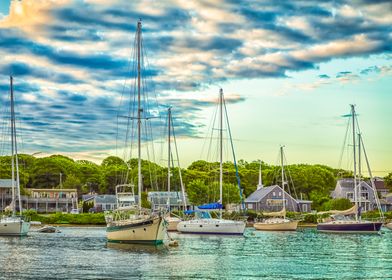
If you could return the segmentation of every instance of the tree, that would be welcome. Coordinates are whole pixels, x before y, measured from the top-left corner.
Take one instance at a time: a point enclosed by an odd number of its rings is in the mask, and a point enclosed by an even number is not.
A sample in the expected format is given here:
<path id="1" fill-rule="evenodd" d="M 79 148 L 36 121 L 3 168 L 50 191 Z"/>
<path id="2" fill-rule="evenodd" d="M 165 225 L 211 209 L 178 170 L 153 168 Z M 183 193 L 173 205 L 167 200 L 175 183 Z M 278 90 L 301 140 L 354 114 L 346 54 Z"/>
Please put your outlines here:
<path id="1" fill-rule="evenodd" d="M 392 191 L 392 172 L 390 173 L 386 176 L 384 178 L 385 185 L 389 188 L 389 191 Z"/>
<path id="2" fill-rule="evenodd" d="M 340 198 L 336 199 L 332 199 L 324 203 L 322 208 L 326 211 L 331 210 L 344 210 L 348 209 L 352 207 L 352 204 L 349 199 L 345 198 Z"/>

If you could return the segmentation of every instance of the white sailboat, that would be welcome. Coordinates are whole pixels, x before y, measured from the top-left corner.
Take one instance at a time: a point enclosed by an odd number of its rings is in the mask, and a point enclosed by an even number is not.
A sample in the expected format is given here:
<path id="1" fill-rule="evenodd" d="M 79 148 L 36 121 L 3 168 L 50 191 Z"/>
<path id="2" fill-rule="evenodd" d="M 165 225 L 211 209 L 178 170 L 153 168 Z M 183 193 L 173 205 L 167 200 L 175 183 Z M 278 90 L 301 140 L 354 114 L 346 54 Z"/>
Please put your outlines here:
<path id="1" fill-rule="evenodd" d="M 171 136 L 173 135 L 174 140 L 175 144 L 175 150 L 177 158 L 179 172 L 179 176 L 184 209 L 185 211 L 187 207 L 185 194 L 185 190 L 182 178 L 181 170 L 177 148 L 176 143 L 174 131 L 174 125 L 172 125 L 173 120 L 172 119 L 172 111 L 170 107 L 168 109 L 168 172 L 167 176 L 168 192 L 168 215 L 164 218 L 168 224 L 167 231 L 177 231 L 177 224 L 183 220 L 180 217 L 174 216 L 171 211 L 171 203 L 170 199 L 171 187 L 171 167 L 173 160 L 172 152 L 171 147 Z"/>
<path id="2" fill-rule="evenodd" d="M 11 146 L 12 186 L 12 200 L 11 205 L 7 208 L 13 211 L 11 216 L 5 216 L 0 219 L 0 236 L 24 236 L 28 234 L 30 228 L 30 224 L 27 219 L 22 216 L 16 216 L 16 201 L 18 201 L 19 210 L 22 215 L 22 205 L 20 197 L 20 188 L 19 169 L 18 156 L 17 141 L 16 130 L 15 117 L 14 104 L 13 83 L 13 79 L 14 78 L 10 77 L 10 89 L 11 123 Z"/>
<path id="3" fill-rule="evenodd" d="M 136 36 L 137 44 L 137 118 L 137 139 L 138 161 L 138 204 L 125 207 L 118 205 L 118 208 L 111 214 L 106 216 L 107 226 L 107 238 L 108 242 L 119 243 L 163 244 L 163 240 L 166 235 L 166 224 L 161 213 L 156 213 L 152 212 L 148 209 L 144 209 L 141 204 L 142 200 L 142 188 L 141 157 L 141 121 L 147 117 L 142 116 L 143 110 L 141 107 L 141 73 L 142 61 L 141 57 L 142 53 L 141 48 L 142 37 L 141 39 L 142 24 L 140 19 L 137 24 L 137 32 Z"/>
<path id="4" fill-rule="evenodd" d="M 286 183 L 285 179 L 284 166 L 283 145 L 280 148 L 281 167 L 282 189 L 282 210 L 277 212 L 264 212 L 263 215 L 271 218 L 266 219 L 263 221 L 254 223 L 254 227 L 256 230 L 271 231 L 296 231 L 298 224 L 299 220 L 293 220 L 286 218 L 286 210 L 285 187 Z M 261 171 L 259 175 L 259 180 L 261 179 Z M 259 185 L 261 184 L 259 181 Z"/>
<path id="5" fill-rule="evenodd" d="M 219 215 L 219 219 L 212 218 L 209 212 L 196 212 L 196 218 L 194 219 L 180 222 L 177 226 L 177 230 L 182 233 L 203 234 L 210 234 L 233 235 L 243 235 L 246 225 L 244 221 L 227 220 L 222 218 L 223 198 L 222 194 L 223 192 L 223 126 L 223 108 L 224 100 L 223 91 L 224 90 L 220 89 L 219 101 L 220 111 L 220 123 L 219 127 L 220 135 L 219 139 L 220 143 L 220 174 L 219 178 L 220 194 L 220 199 L 218 204 L 214 204 L 220 208 Z"/>
<path id="6" fill-rule="evenodd" d="M 371 180 L 370 180 L 376 201 L 382 221 L 384 219 L 377 193 L 372 174 L 362 138 L 361 133 L 356 133 L 356 126 L 359 130 L 358 122 L 356 118 L 355 106 L 350 104 L 351 110 L 353 149 L 353 163 L 354 185 L 354 206 L 349 209 L 341 211 L 334 210 L 323 212 L 331 214 L 331 221 L 317 224 L 317 230 L 321 232 L 332 233 L 379 233 L 383 222 L 366 221 L 361 219 L 361 160 L 362 148 L 364 154 L 368 170 Z M 357 147 L 358 149 L 358 158 L 359 162 L 358 167 L 358 175 L 357 172 Z M 358 146 L 356 143 L 356 137 L 358 137 Z"/>

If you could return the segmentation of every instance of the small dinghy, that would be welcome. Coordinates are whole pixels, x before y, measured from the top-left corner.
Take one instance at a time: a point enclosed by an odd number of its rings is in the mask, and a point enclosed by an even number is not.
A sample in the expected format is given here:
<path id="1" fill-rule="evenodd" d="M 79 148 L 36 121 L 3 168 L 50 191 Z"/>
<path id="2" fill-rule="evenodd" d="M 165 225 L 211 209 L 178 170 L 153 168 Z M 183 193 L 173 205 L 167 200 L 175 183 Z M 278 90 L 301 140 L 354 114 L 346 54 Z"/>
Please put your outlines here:
<path id="1" fill-rule="evenodd" d="M 46 233 L 53 233 L 60 232 L 56 227 L 52 226 L 45 226 L 37 230 L 37 232 Z"/>

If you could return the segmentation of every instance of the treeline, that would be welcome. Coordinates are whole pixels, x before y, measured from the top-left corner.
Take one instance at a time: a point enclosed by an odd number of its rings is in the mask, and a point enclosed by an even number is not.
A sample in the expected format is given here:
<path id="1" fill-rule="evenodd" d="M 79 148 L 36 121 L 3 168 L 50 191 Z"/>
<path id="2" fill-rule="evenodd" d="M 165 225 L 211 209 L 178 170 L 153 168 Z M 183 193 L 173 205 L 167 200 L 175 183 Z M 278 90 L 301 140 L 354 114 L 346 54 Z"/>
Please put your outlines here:
<path id="1" fill-rule="evenodd" d="M 101 194 L 115 194 L 115 185 L 125 183 L 137 183 L 137 159 L 132 159 L 127 162 L 118 157 L 110 156 L 104 159 L 100 165 L 86 160 L 76 160 L 60 155 L 38 158 L 30 155 L 23 154 L 19 156 L 20 178 L 22 191 L 26 188 L 77 188 L 79 195 L 94 191 Z M 294 196 L 299 198 L 313 200 L 312 209 L 322 209 L 330 200 L 329 194 L 335 187 L 337 178 L 352 176 L 351 172 L 322 165 L 295 164 L 285 167 L 289 183 L 288 191 Z M 192 203 L 197 204 L 215 201 L 219 200 L 219 162 L 194 161 L 188 168 L 182 170 L 182 178 L 189 198 Z M 167 168 L 143 159 L 142 166 L 143 191 L 147 192 L 152 190 L 161 191 L 167 190 Z M 238 163 L 238 172 L 245 197 L 249 195 L 257 188 L 259 172 L 259 161 L 247 162 L 241 159 Z M 224 170 L 223 203 L 237 203 L 239 199 L 235 166 L 231 163 L 227 162 L 223 164 Z M 262 162 L 262 179 L 264 185 L 281 184 L 280 167 Z M 1 156 L 0 161 L 0 178 L 4 179 L 11 178 L 11 161 L 10 156 Z M 171 190 L 181 191 L 178 168 L 172 168 Z M 392 173 L 385 177 L 388 186 L 392 187 Z"/>

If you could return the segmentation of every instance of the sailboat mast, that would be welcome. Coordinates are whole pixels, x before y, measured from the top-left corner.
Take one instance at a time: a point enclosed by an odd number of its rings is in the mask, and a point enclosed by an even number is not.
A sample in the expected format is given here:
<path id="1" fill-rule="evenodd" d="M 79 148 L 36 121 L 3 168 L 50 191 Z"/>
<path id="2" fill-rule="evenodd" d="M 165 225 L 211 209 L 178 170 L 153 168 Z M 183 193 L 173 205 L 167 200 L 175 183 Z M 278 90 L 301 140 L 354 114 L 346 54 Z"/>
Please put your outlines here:
<path id="1" fill-rule="evenodd" d="M 361 143 L 360 138 L 361 140 L 361 135 L 362 134 L 358 133 L 358 203 L 360 208 L 361 206 L 362 192 L 361 187 L 362 189 L 361 184 L 362 175 L 361 164 Z M 358 218 L 361 219 L 360 214 Z"/>
<path id="2" fill-rule="evenodd" d="M 16 211 L 15 206 L 16 208 L 15 202 L 16 204 L 15 189 L 15 167 L 14 148 L 14 121 L 13 123 L 14 117 L 13 97 L 13 78 L 14 77 L 10 76 L 10 94 L 11 120 L 11 158 L 12 164 L 11 162 L 12 168 L 12 180 L 11 184 L 12 188 L 12 212 L 14 217 Z"/>
<path id="3" fill-rule="evenodd" d="M 353 169 L 354 175 L 354 201 L 356 206 L 358 207 L 358 200 L 357 183 L 356 164 L 357 166 L 356 159 L 356 138 L 355 119 L 355 109 L 353 104 L 351 104 L 352 123 L 353 143 L 353 159 L 354 165 Z M 358 220 L 358 210 L 355 215 L 356 220 Z"/>
<path id="4" fill-rule="evenodd" d="M 283 207 L 284 217 L 284 219 L 286 215 L 285 212 L 286 208 L 285 201 L 285 188 L 284 173 L 284 169 L 283 152 L 283 146 L 280 147 L 281 164 L 281 168 L 282 184 L 282 199 Z"/>
<path id="5" fill-rule="evenodd" d="M 141 207 L 141 202 L 142 197 L 141 195 L 142 189 L 142 185 L 141 162 L 141 109 L 141 55 L 141 29 L 142 27 L 141 20 L 139 20 L 137 26 L 137 77 L 138 99 L 138 110 L 137 114 L 138 130 L 138 193 L 139 199 L 138 204 L 140 209 Z"/>
<path id="6" fill-rule="evenodd" d="M 219 98 L 220 106 L 220 126 L 219 130 L 220 134 L 220 182 L 219 180 L 220 188 L 220 202 L 222 205 L 223 208 L 223 195 L 222 197 L 223 189 L 223 91 L 224 90 L 220 89 L 220 94 Z M 220 218 L 222 218 L 222 209 L 220 209 Z"/>
<path id="7" fill-rule="evenodd" d="M 168 179 L 168 194 L 170 198 L 170 184 L 171 168 L 170 170 L 171 164 L 171 128 L 171 108 L 168 108 L 168 175 L 167 173 Z M 170 205 L 169 203 L 169 207 L 170 209 Z"/>

